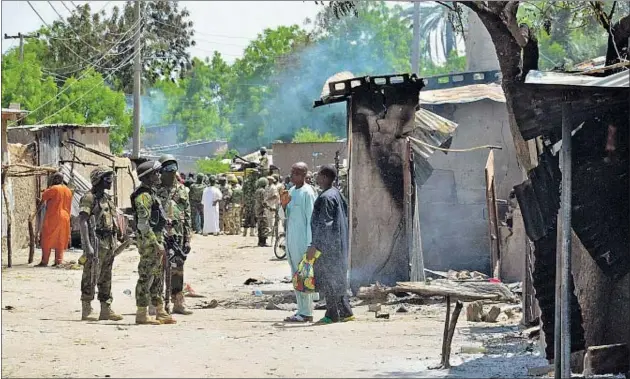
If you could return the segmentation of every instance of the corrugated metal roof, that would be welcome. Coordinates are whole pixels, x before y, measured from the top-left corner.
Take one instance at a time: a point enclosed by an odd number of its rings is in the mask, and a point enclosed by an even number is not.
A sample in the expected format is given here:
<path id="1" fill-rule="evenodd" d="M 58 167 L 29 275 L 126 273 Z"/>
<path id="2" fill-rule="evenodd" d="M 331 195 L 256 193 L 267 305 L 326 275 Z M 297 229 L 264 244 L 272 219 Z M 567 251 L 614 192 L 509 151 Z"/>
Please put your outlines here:
<path id="1" fill-rule="evenodd" d="M 500 85 L 492 83 L 493 84 L 477 84 L 437 90 L 421 91 L 419 97 L 421 105 L 455 104 L 461 103 L 469 103 L 487 99 L 493 101 L 505 103 L 506 101 L 503 91 Z"/>
<path id="2" fill-rule="evenodd" d="M 102 124 L 90 124 L 86 125 L 80 124 L 66 124 L 62 123 L 60 124 L 52 124 L 30 125 L 26 125 L 10 127 L 7 129 L 25 129 L 34 132 L 44 129 L 50 128 L 54 129 L 55 128 L 64 129 L 69 128 L 73 129 L 80 128 L 110 128 L 110 125 Z"/>
<path id="3" fill-rule="evenodd" d="M 70 164 L 66 163 L 60 166 L 60 171 L 64 177 L 64 181 L 71 187 L 73 187 L 73 195 L 71 211 L 71 215 L 78 218 L 79 212 L 80 199 L 83 195 L 91 190 L 91 185 L 90 181 L 81 176 L 75 169 L 72 173 L 72 168 Z"/>
<path id="4" fill-rule="evenodd" d="M 25 110 L 16 109 L 6 108 L 2 108 L 1 111 L 4 115 L 4 113 L 15 114 L 25 114 L 30 113 L 29 111 Z"/>
<path id="5" fill-rule="evenodd" d="M 597 77 L 580 74 L 575 74 L 556 72 L 544 72 L 533 70 L 528 73 L 525 83 L 529 84 L 550 85 L 571 85 L 578 86 L 628 88 L 630 85 L 630 70 L 623 71 L 604 77 Z"/>
<path id="6" fill-rule="evenodd" d="M 329 84 L 333 82 L 335 82 L 347 80 L 355 78 L 355 77 L 352 73 L 348 71 L 344 71 L 336 74 L 327 79 L 323 87 L 320 98 L 322 99 L 326 98 L 330 96 L 330 91 Z"/>
<path id="7" fill-rule="evenodd" d="M 416 128 L 413 133 L 414 137 L 434 146 L 441 147 L 450 139 L 457 128 L 458 124 L 425 109 L 422 108 L 415 113 L 415 122 Z M 435 151 L 428 147 L 420 144 L 412 143 L 416 148 L 416 152 L 420 154 L 425 158 L 430 157 Z"/>

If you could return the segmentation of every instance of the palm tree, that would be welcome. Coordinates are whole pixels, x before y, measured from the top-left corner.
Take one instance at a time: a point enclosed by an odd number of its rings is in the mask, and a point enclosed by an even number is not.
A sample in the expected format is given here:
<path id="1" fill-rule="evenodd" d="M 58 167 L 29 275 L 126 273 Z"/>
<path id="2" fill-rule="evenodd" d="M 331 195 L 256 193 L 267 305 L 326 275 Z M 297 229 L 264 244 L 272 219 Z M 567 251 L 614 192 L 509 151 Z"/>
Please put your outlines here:
<path id="1" fill-rule="evenodd" d="M 420 32 L 421 40 L 424 39 L 424 43 L 421 43 L 420 52 L 421 56 L 435 62 L 439 59 L 440 50 L 446 60 L 452 51 L 456 50 L 457 46 L 457 37 L 450 19 L 450 9 L 436 2 L 427 3 L 423 2 L 420 6 Z M 413 29 L 413 5 L 401 12 L 401 16 Z"/>

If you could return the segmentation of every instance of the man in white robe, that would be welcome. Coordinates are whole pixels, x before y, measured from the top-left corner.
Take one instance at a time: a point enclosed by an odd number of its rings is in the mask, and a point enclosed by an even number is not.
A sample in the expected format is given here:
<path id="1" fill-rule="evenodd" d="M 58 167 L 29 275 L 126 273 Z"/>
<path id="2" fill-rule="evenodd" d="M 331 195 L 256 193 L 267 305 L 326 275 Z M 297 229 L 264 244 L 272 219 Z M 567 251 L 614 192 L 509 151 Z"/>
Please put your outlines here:
<path id="1" fill-rule="evenodd" d="M 202 197 L 202 203 L 204 211 L 203 228 L 202 232 L 204 236 L 211 234 L 218 235 L 220 231 L 219 220 L 219 202 L 222 198 L 222 193 L 215 185 L 216 181 L 214 177 L 211 177 L 209 181 L 209 186 L 205 188 Z"/>

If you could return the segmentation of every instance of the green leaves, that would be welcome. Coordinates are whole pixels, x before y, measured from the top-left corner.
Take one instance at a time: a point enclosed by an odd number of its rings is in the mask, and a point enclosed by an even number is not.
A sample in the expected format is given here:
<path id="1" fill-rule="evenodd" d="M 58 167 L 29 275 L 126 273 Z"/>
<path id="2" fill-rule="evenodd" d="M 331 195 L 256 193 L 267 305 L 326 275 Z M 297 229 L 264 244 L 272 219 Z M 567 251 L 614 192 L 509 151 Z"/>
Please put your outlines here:
<path id="1" fill-rule="evenodd" d="M 292 141 L 294 143 L 303 143 L 326 142 L 335 142 L 340 139 L 331 133 L 326 133 L 322 134 L 318 131 L 314 131 L 308 128 L 303 128 L 296 132 L 294 137 Z"/>

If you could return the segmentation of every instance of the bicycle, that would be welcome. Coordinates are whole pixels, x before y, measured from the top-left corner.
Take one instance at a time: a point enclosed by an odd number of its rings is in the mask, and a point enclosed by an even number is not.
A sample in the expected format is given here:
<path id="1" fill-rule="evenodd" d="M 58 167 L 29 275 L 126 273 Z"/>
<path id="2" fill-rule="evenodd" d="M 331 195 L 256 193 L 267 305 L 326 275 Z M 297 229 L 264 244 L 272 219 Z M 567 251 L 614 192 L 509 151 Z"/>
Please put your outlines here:
<path id="1" fill-rule="evenodd" d="M 286 236 L 284 232 L 280 233 L 279 230 L 279 222 L 280 224 L 279 213 L 277 209 L 275 213 L 273 232 L 272 230 L 272 237 L 274 240 L 273 248 L 274 246 L 274 254 L 277 258 L 281 260 L 286 258 Z"/>

